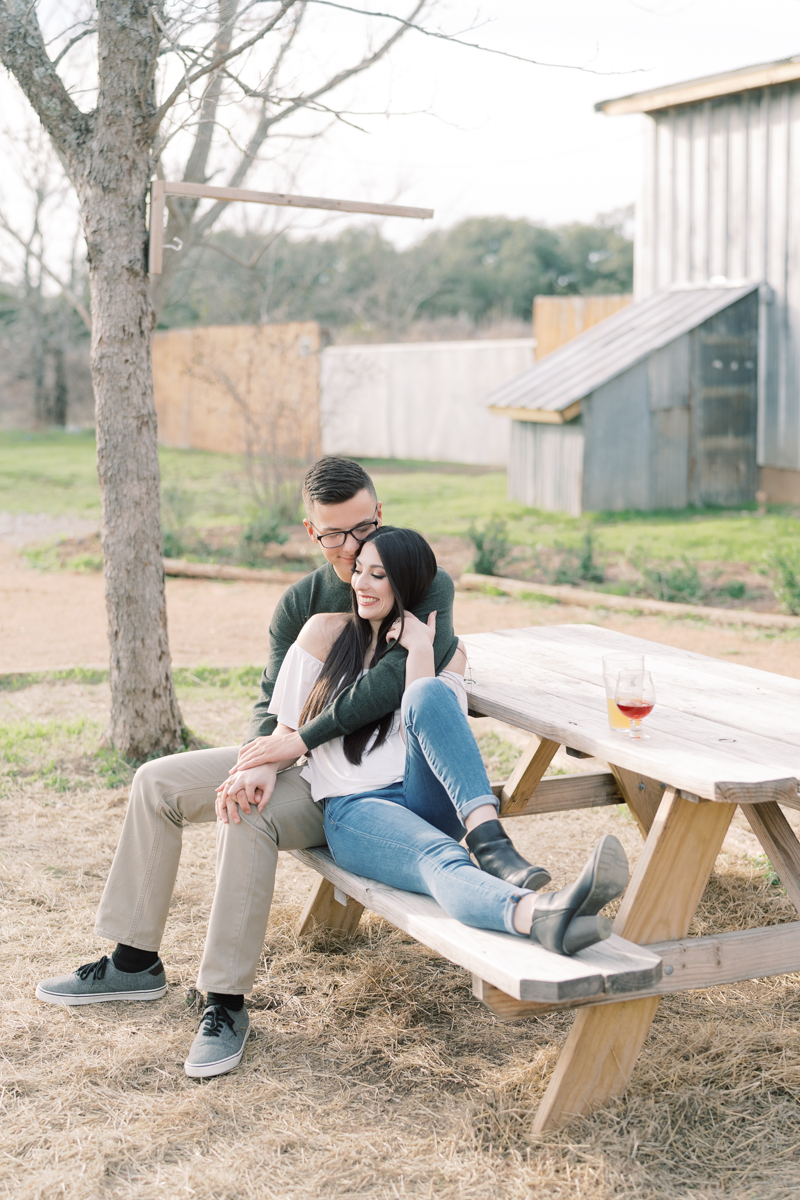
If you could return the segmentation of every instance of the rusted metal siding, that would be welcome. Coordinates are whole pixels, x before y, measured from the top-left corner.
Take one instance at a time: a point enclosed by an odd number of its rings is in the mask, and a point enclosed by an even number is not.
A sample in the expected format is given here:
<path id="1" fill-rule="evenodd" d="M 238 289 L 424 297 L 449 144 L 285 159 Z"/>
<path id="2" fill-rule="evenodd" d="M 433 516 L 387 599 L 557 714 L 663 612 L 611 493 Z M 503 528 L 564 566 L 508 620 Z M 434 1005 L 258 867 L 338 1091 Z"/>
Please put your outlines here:
<path id="1" fill-rule="evenodd" d="M 772 291 L 772 302 L 763 306 L 758 460 L 766 466 L 800 470 L 800 82 L 792 82 L 650 113 L 642 199 L 637 216 L 634 293 L 637 301 L 674 284 L 713 281 L 717 277 L 766 280 Z"/>
<path id="2" fill-rule="evenodd" d="M 565 512 L 574 516 L 580 515 L 582 508 L 581 501 L 584 437 L 581 420 L 561 425 L 551 425 L 515 421 L 511 421 L 511 450 L 509 463 L 508 486 L 509 498 L 530 507 L 551 511 Z"/>

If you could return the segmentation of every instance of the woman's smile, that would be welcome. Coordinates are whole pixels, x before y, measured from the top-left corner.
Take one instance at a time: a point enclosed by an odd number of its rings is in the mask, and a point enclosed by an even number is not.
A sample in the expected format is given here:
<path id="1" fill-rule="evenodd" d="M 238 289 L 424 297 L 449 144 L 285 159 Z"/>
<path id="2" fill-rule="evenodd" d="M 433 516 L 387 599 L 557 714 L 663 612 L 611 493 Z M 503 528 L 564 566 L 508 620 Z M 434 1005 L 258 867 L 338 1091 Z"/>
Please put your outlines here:
<path id="1" fill-rule="evenodd" d="M 366 543 L 361 549 L 353 567 L 352 586 L 356 595 L 359 616 L 370 621 L 381 621 L 391 612 L 396 600 L 376 547 L 370 543 Z"/>

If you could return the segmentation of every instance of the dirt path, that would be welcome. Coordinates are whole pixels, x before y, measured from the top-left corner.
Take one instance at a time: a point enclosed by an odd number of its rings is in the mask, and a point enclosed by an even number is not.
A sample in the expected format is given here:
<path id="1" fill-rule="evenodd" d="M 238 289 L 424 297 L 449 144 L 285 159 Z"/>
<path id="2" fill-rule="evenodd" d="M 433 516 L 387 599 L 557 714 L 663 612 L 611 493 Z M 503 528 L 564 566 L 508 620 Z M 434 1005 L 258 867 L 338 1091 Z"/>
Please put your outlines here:
<path id="1" fill-rule="evenodd" d="M 108 653 L 102 576 L 64 572 L 48 574 L 28 568 L 12 546 L 0 544 L 0 672 L 105 665 Z M 636 636 L 722 658 L 734 657 L 746 665 L 800 678 L 800 640 L 788 635 L 773 637 L 759 631 L 701 625 L 696 622 L 619 614 L 601 618 L 596 611 L 560 605 L 535 605 L 504 598 L 458 593 L 455 605 L 456 630 L 461 634 L 534 625 L 589 622 Z M 182 666 L 259 664 L 267 660 L 269 619 L 283 589 L 269 584 L 168 579 L 167 588 L 169 632 L 174 664 Z"/>

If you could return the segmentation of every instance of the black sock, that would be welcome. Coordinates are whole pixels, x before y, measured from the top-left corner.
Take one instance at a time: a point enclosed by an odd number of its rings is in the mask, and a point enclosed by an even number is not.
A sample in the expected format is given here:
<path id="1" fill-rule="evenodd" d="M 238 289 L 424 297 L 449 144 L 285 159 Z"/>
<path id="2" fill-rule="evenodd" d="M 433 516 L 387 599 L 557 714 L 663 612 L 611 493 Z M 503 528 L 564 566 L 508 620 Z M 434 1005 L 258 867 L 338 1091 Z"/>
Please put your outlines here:
<path id="1" fill-rule="evenodd" d="M 112 955 L 113 964 L 118 970 L 128 973 L 137 973 L 152 967 L 159 959 L 159 952 L 143 950 L 119 942 Z"/>
<path id="2" fill-rule="evenodd" d="M 206 1006 L 213 1005 L 221 1005 L 232 1012 L 238 1012 L 244 1007 L 244 994 L 226 994 L 209 992 L 206 1001 Z"/>

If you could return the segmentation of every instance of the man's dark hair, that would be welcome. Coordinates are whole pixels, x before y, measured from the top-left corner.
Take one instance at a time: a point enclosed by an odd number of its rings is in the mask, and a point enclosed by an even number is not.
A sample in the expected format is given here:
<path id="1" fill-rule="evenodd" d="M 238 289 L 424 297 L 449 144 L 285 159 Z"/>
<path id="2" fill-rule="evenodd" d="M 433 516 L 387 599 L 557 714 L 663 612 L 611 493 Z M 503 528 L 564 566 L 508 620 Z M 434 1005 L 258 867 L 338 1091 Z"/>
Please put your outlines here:
<path id="1" fill-rule="evenodd" d="M 345 502 L 351 499 L 361 490 L 366 489 L 375 500 L 376 494 L 374 485 L 370 477 L 358 463 L 350 459 L 336 456 L 324 456 L 311 467 L 306 474 L 303 485 L 303 499 L 306 505 L 312 504 L 331 505 Z"/>

